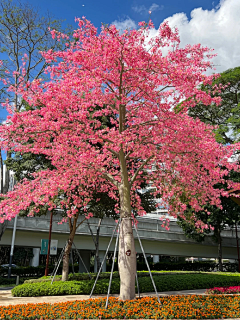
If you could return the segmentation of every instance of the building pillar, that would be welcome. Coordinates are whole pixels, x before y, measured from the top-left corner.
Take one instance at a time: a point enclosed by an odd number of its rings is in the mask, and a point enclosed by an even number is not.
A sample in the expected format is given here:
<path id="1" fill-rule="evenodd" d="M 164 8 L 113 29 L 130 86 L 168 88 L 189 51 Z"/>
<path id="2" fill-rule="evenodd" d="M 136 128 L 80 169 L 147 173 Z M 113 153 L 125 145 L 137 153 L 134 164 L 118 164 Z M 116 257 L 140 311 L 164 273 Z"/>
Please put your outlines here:
<path id="1" fill-rule="evenodd" d="M 154 264 L 159 262 L 159 255 L 153 255 L 153 262 Z"/>
<path id="2" fill-rule="evenodd" d="M 35 267 L 39 266 L 40 249 L 41 248 L 33 248 L 33 255 L 34 255 L 31 261 L 31 266 Z"/>
<path id="3" fill-rule="evenodd" d="M 91 251 L 85 250 L 81 250 L 80 253 L 82 259 L 87 269 L 87 271 L 86 270 L 80 258 L 79 259 L 79 273 L 85 273 L 90 272 L 90 261 Z"/>
<path id="4" fill-rule="evenodd" d="M 99 252 L 100 265 L 101 265 L 106 252 L 102 250 L 100 251 Z M 106 258 L 103 265 L 103 266 L 101 270 L 101 272 L 106 272 Z M 94 271 L 96 274 L 97 270 L 97 262 L 95 258 L 94 263 Z"/>

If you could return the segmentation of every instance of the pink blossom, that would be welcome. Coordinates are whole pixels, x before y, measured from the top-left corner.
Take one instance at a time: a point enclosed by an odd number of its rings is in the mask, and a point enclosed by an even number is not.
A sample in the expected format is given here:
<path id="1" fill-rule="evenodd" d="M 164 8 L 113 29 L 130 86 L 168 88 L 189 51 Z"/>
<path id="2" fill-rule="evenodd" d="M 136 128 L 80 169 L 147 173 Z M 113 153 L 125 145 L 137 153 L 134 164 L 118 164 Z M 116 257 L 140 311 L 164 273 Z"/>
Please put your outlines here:
<path id="1" fill-rule="evenodd" d="M 222 191 L 213 187 L 222 182 L 230 169 L 238 169 L 238 165 L 228 162 L 229 157 L 240 144 L 233 146 L 221 146 L 215 140 L 212 127 L 188 116 L 188 109 L 199 103 L 207 105 L 220 103 L 220 99 L 212 98 L 211 93 L 202 91 L 200 84 L 211 83 L 215 76 L 207 76 L 205 72 L 212 67 L 212 51 L 199 44 L 180 47 L 180 40 L 177 29 L 172 30 L 166 21 L 160 25 L 156 38 L 149 37 L 153 23 L 140 22 L 138 30 L 127 30 L 122 34 L 113 26 L 102 28 L 100 32 L 85 18 L 77 19 L 78 29 L 74 31 L 72 42 L 67 35 L 51 30 L 52 38 L 68 39 L 69 45 L 65 50 L 57 52 L 50 50 L 41 54 L 50 66 L 44 71 L 52 78 L 47 81 L 36 80 L 26 83 L 23 76 L 17 88 L 10 88 L 31 105 L 35 110 L 14 113 L 0 129 L 0 144 L 3 149 L 47 155 L 56 169 L 52 171 L 48 170 L 35 173 L 33 181 L 23 181 L 0 202 L 0 214 L 2 220 L 12 219 L 20 210 L 24 210 L 34 203 L 31 213 L 35 213 L 39 206 L 47 203 L 51 209 L 56 207 L 54 200 L 60 191 L 65 193 L 67 199 L 59 204 L 66 210 L 69 218 L 76 213 L 77 208 L 84 208 L 84 213 L 92 195 L 92 190 L 96 188 L 118 202 L 114 210 L 118 214 L 123 212 L 123 206 L 119 198 L 121 186 L 126 188 L 129 210 L 134 208 L 140 216 L 145 214 L 140 197 L 135 193 L 143 181 L 143 171 L 147 174 L 146 180 L 153 183 L 156 188 L 154 196 L 161 195 L 162 201 L 172 216 L 184 216 L 187 202 L 196 211 L 202 210 L 207 202 L 221 207 L 220 196 Z M 206 225 L 199 221 L 193 211 L 191 219 L 200 230 L 204 230 Z M 99 118 L 104 116 L 110 119 L 111 127 L 102 128 Z M 162 225 L 168 229 L 170 220 L 165 220 Z M 4 105 L 11 109 L 11 105 L 7 101 Z M 222 170 L 221 166 L 226 166 L 227 170 Z"/>

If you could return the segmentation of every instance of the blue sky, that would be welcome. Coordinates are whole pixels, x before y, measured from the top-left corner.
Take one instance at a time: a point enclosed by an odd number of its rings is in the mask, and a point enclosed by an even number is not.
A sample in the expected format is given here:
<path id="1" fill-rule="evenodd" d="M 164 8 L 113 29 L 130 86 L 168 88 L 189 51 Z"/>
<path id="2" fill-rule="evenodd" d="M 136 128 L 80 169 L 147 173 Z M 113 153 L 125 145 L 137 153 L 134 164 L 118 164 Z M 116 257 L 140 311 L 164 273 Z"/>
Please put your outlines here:
<path id="1" fill-rule="evenodd" d="M 48 11 L 56 18 L 65 20 L 64 25 L 71 24 L 76 29 L 75 17 L 80 17 L 84 16 L 93 23 L 96 27 L 100 27 L 101 23 L 114 24 L 119 28 L 123 29 L 128 28 L 137 28 L 137 22 L 144 20 L 148 20 L 149 16 L 148 11 L 152 11 L 151 18 L 153 21 L 157 32 L 158 27 L 164 20 L 168 20 L 171 27 L 178 27 L 181 41 L 181 45 L 200 43 L 205 46 L 213 48 L 218 55 L 214 60 L 217 72 L 221 72 L 227 69 L 235 67 L 240 65 L 240 0 L 137 0 L 40 0 L 28 0 L 31 4 L 39 9 L 40 14 L 44 15 Z"/>
<path id="2" fill-rule="evenodd" d="M 152 18 L 157 27 L 166 18 L 176 13 L 185 12 L 189 18 L 191 12 L 194 8 L 201 7 L 205 10 L 211 10 L 217 5 L 219 1 L 205 0 L 154 0 L 156 1 L 148 0 L 102 0 L 103 1 L 95 0 L 37 0 L 30 0 L 31 4 L 38 7 L 43 14 L 48 10 L 57 18 L 66 19 L 66 22 L 70 24 L 74 24 L 74 18 L 77 17 L 86 16 L 88 20 L 92 21 L 95 26 L 101 26 L 101 23 L 110 23 L 116 20 L 124 20 L 128 17 L 135 21 L 140 21 L 148 18 L 148 13 L 149 8 L 153 7 Z"/>
<path id="3" fill-rule="evenodd" d="M 29 3 L 38 8 L 41 15 L 44 15 L 48 10 L 56 19 L 65 19 L 64 25 L 71 24 L 76 29 L 75 17 L 80 17 L 84 16 L 93 23 L 96 27 L 100 27 L 101 23 L 114 24 L 120 29 L 131 28 L 137 28 L 137 22 L 144 20 L 148 20 L 149 16 L 148 10 L 152 11 L 151 18 L 155 26 L 152 34 L 156 33 L 159 26 L 164 20 L 168 20 L 170 27 L 178 27 L 182 47 L 188 44 L 194 44 L 199 43 L 214 49 L 217 56 L 213 60 L 216 69 L 215 72 L 221 72 L 240 65 L 240 0 L 145 0 L 53 0 L 29 0 Z M 0 109 L 0 116 L 1 120 L 7 116 L 5 111 Z"/>

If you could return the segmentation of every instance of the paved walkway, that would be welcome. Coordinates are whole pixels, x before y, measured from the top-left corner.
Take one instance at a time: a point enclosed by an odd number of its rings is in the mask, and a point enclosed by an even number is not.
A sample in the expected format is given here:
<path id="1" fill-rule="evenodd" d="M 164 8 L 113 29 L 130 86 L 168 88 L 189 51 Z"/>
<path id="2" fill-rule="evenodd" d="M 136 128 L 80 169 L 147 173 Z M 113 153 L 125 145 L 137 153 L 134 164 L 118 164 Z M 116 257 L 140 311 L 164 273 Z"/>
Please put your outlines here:
<path id="1" fill-rule="evenodd" d="M 14 305 L 18 304 L 37 303 L 53 303 L 70 301 L 79 300 L 85 300 L 89 299 L 89 295 L 74 295 L 56 296 L 52 296 L 30 297 L 13 297 L 11 294 L 11 288 L 7 289 L 6 288 L 0 290 L 0 306 Z M 163 292 L 159 293 L 159 296 L 176 295 L 190 295 L 194 294 L 203 295 L 206 290 L 207 289 L 200 289 L 198 290 L 191 290 L 177 291 L 173 291 Z M 157 295 L 153 292 L 149 293 L 144 293 L 140 294 L 141 297 L 150 296 L 155 296 Z M 100 295 L 94 295 L 93 298 L 98 298 L 107 297 L 105 296 L 107 295 L 104 294 Z M 118 297 L 118 294 L 111 294 L 110 296 L 114 297 Z"/>

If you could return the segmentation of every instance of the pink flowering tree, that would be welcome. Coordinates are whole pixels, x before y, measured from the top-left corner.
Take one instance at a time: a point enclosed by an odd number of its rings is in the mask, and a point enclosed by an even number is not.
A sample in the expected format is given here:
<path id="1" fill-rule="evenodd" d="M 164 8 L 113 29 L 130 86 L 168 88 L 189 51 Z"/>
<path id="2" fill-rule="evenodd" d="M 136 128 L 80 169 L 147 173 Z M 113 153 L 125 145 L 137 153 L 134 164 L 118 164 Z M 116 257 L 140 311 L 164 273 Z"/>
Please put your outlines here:
<path id="1" fill-rule="evenodd" d="M 48 83 L 37 80 L 25 83 L 18 91 L 28 104 L 36 107 L 31 111 L 13 114 L 1 130 L 2 145 L 7 149 L 13 149 L 19 151 L 45 154 L 56 168 L 57 179 L 50 179 L 52 184 L 43 184 L 44 173 L 37 173 L 38 188 L 32 188 L 30 193 L 20 185 L 8 196 L 13 201 L 3 200 L 0 205 L 2 220 L 14 217 L 22 207 L 28 206 L 31 196 L 37 201 L 49 201 L 55 190 L 62 189 L 67 193 L 73 188 L 78 188 L 84 197 L 84 206 L 91 200 L 83 187 L 97 186 L 114 198 L 117 193 L 119 201 L 115 209 L 121 218 L 119 249 L 120 299 L 125 300 L 135 298 L 136 254 L 132 229 L 133 203 L 137 207 L 139 215 L 145 214 L 140 199 L 135 197 L 135 190 L 140 187 L 143 173 L 147 171 L 147 181 L 155 186 L 155 196 L 161 195 L 162 201 L 168 208 L 171 215 L 184 217 L 188 203 L 197 212 L 208 202 L 220 206 L 220 190 L 212 188 L 228 173 L 220 167 L 227 162 L 228 149 L 217 144 L 212 133 L 212 127 L 188 116 L 188 109 L 201 102 L 206 105 L 220 102 L 218 98 L 212 98 L 210 93 L 202 91 L 200 84 L 210 84 L 214 76 L 207 76 L 203 73 L 212 66 L 210 60 L 212 54 L 209 49 L 198 44 L 181 48 L 177 30 L 171 30 L 167 23 L 162 23 L 155 38 L 150 37 L 152 23 L 141 22 L 138 30 L 127 30 L 121 34 L 114 25 L 107 27 L 103 26 L 100 33 L 86 18 L 78 19 L 79 28 L 73 33 L 73 41 L 52 30 L 52 36 L 66 39 L 67 50 L 56 52 L 49 51 L 42 53 L 47 63 L 52 63 L 52 67 L 48 67 L 46 72 L 50 73 L 51 79 Z M 109 116 L 112 126 L 100 129 L 101 125 L 99 117 Z M 206 227 L 195 215 L 193 210 L 190 217 L 200 229 Z M 82 205 L 81 198 L 76 197 L 75 204 L 69 211 L 69 215 L 73 214 L 77 207 Z M 13 203 L 19 203 L 13 210 Z"/>

